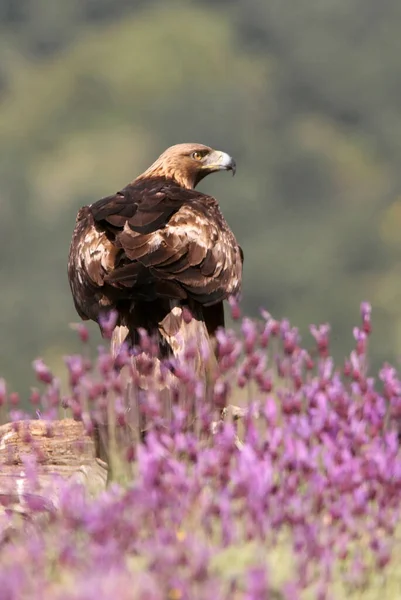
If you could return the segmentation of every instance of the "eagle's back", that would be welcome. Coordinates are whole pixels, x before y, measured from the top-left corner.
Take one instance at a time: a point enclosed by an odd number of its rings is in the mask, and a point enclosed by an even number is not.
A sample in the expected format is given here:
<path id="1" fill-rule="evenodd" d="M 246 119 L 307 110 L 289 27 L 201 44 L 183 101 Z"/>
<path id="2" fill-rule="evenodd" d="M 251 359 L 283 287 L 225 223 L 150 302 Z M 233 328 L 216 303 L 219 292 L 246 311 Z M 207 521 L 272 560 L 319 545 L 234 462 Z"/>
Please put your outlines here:
<path id="1" fill-rule="evenodd" d="M 183 188 L 173 181 L 162 178 L 152 178 L 136 181 L 114 195 L 106 197 L 80 210 L 78 214 L 69 252 L 68 274 L 75 305 L 81 318 L 98 321 L 101 310 L 129 305 L 135 302 L 153 302 L 159 298 L 197 301 L 202 305 L 212 305 L 241 290 L 242 260 L 241 250 L 215 199 L 197 191 Z"/>

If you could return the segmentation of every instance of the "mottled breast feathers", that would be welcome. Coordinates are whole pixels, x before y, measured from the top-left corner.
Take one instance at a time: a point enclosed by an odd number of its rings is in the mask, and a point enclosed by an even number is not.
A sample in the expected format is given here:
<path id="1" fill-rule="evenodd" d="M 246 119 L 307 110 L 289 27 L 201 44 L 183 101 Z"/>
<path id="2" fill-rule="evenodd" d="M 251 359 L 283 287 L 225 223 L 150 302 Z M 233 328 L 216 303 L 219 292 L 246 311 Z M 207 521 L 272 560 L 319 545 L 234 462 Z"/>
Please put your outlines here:
<path id="1" fill-rule="evenodd" d="M 79 211 L 70 248 L 68 274 L 76 308 L 81 318 L 98 320 L 100 310 L 117 306 L 120 302 L 133 301 L 152 301 L 158 298 L 192 299 L 205 306 L 212 305 L 240 292 L 242 272 L 242 252 L 222 214 L 215 199 L 192 189 L 185 189 L 173 181 L 160 177 L 155 177 L 136 181 L 114 195 L 102 199 Z"/>

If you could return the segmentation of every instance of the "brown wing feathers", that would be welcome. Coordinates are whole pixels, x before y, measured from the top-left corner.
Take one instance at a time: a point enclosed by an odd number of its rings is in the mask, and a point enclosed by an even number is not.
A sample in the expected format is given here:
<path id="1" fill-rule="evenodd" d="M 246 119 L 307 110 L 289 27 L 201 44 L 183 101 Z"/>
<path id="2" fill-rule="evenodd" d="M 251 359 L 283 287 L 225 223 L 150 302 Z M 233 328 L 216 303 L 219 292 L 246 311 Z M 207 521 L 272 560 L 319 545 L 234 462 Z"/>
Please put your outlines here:
<path id="1" fill-rule="evenodd" d="M 95 204 L 92 208 L 94 219 L 112 236 L 115 247 L 122 251 L 122 260 L 113 270 L 105 275 L 104 281 L 113 285 L 120 283 L 125 286 L 142 272 L 140 265 L 150 268 L 148 280 L 176 280 L 184 289 L 178 293 L 175 285 L 173 293 L 179 298 L 186 297 L 186 292 L 203 295 L 213 292 L 220 288 L 221 300 L 225 295 L 225 289 L 220 286 L 226 283 L 226 277 L 220 275 L 225 266 L 225 255 L 229 249 L 233 263 L 236 259 L 234 248 L 224 248 L 223 255 L 217 256 L 220 245 L 214 247 L 219 238 L 218 223 L 213 222 L 215 203 L 212 199 L 194 192 L 184 193 L 185 205 L 182 198 L 176 199 L 177 192 L 172 185 L 171 195 L 163 188 L 149 197 L 141 195 L 141 203 L 133 202 L 131 189 L 125 193 L 124 205 L 120 199 L 111 198 L 106 205 L 103 200 L 99 208 Z"/>

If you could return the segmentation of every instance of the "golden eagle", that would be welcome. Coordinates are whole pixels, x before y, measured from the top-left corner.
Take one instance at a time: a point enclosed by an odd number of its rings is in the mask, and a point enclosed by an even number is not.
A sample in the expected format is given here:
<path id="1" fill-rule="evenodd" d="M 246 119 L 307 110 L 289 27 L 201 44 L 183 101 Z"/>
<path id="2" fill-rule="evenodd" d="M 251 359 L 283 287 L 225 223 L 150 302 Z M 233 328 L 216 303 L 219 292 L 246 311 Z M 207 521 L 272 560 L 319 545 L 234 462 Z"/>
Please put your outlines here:
<path id="1" fill-rule="evenodd" d="M 207 174 L 223 170 L 235 172 L 235 161 L 227 154 L 201 144 L 185 143 L 171 146 L 142 174 L 116 194 L 108 196 L 79 210 L 69 252 L 68 277 L 76 309 L 82 320 L 92 319 L 102 325 L 102 316 L 112 309 L 117 312 L 118 318 L 113 335 L 114 349 L 125 340 L 133 346 L 138 340 L 138 329 L 143 328 L 150 334 L 157 335 L 162 356 L 180 353 L 183 347 L 182 334 L 177 343 L 177 333 L 181 330 L 187 331 L 186 335 L 198 335 L 196 328 L 203 327 L 203 336 L 213 336 L 217 328 L 224 325 L 223 300 L 240 292 L 241 286 L 243 254 L 215 199 L 194 189 Z M 196 326 L 189 325 L 188 311 L 193 315 Z"/>

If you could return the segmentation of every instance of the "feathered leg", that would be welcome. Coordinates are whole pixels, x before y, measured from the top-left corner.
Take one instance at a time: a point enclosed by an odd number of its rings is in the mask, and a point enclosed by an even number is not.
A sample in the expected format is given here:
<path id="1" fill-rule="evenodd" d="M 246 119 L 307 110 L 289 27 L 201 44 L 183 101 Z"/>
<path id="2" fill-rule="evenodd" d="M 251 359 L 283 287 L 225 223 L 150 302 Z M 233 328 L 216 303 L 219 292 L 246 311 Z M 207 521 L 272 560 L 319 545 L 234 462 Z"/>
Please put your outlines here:
<path id="1" fill-rule="evenodd" d="M 138 329 L 143 328 L 151 336 L 156 336 L 159 347 L 159 357 L 152 357 L 153 365 L 152 376 L 144 375 L 142 371 L 142 362 L 150 359 L 143 353 L 132 358 L 132 370 L 127 366 L 122 369 L 120 375 L 123 381 L 124 401 L 127 411 L 127 428 L 123 427 L 117 435 L 119 441 L 123 443 L 128 438 L 138 441 L 143 438 L 146 427 L 146 421 L 141 410 L 140 403 L 146 400 L 146 395 L 151 391 L 156 393 L 163 405 L 163 414 L 168 417 L 175 396 L 187 406 L 190 421 L 194 422 L 196 409 L 193 394 L 189 399 L 180 395 L 180 382 L 173 372 L 162 375 L 160 358 L 173 357 L 183 366 L 187 365 L 190 370 L 195 373 L 197 380 L 204 380 L 204 396 L 206 401 L 210 401 L 217 368 L 215 353 L 215 335 L 217 327 L 224 326 L 224 313 L 222 304 L 207 308 L 195 303 L 183 306 L 173 300 L 156 303 L 146 303 L 136 304 L 135 310 L 125 316 L 123 325 L 117 325 L 113 332 L 111 343 L 111 353 L 116 357 L 123 343 L 133 346 L 139 343 Z M 100 441 L 99 447 L 100 457 L 108 462 L 107 441 L 110 435 L 107 425 L 99 427 Z"/>

